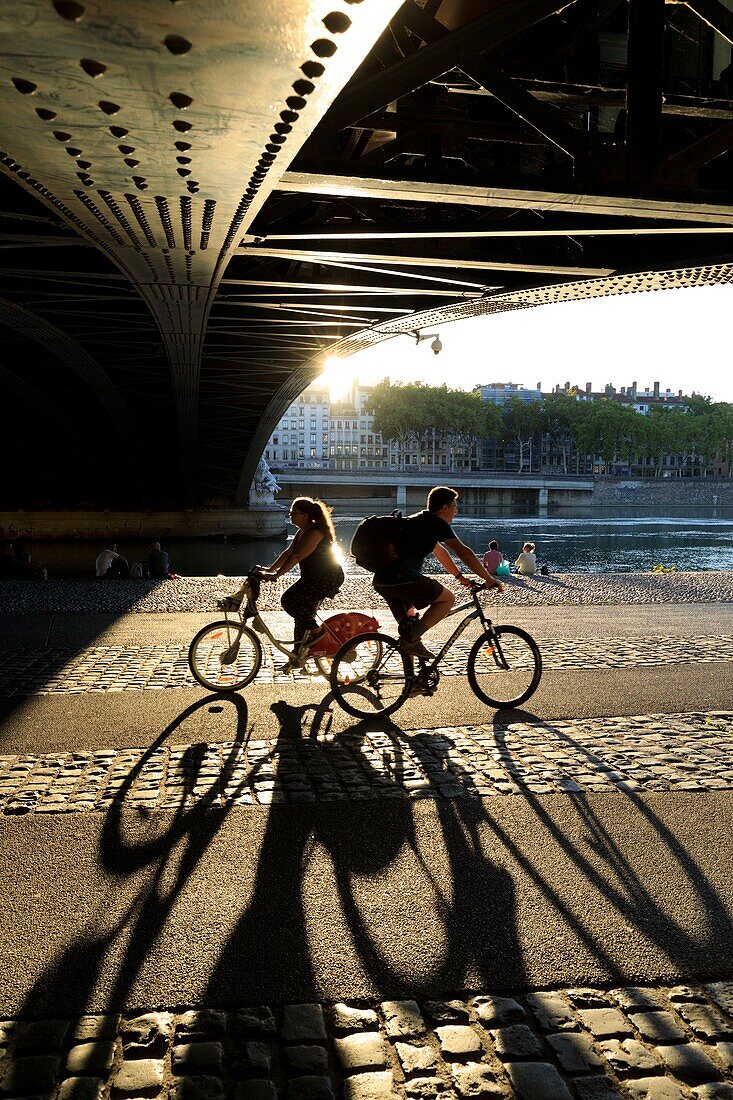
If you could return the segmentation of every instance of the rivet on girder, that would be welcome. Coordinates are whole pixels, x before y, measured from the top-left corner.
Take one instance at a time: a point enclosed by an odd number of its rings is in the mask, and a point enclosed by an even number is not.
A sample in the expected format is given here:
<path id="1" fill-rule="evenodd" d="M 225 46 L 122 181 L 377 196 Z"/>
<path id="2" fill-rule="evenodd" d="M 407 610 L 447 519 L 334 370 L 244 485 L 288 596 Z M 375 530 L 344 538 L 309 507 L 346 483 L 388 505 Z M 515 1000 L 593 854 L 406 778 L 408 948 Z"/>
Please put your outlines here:
<path id="1" fill-rule="evenodd" d="M 85 9 L 84 5 L 73 0 L 53 0 L 53 5 L 57 13 L 63 18 L 71 22 L 79 22 L 85 13 Z"/>
<path id="2" fill-rule="evenodd" d="M 103 75 L 107 71 L 107 66 L 100 62 L 90 59 L 80 59 L 79 65 L 91 78 L 97 78 Z"/>
<path id="3" fill-rule="evenodd" d="M 174 34 L 170 34 L 164 39 L 164 43 L 169 52 L 176 56 L 188 53 L 192 47 L 192 43 L 182 36 Z"/>
<path id="4" fill-rule="evenodd" d="M 192 97 L 180 92 L 174 92 L 169 95 L 170 100 L 176 108 L 183 110 L 187 109 L 192 104 L 193 100 Z"/>
<path id="5" fill-rule="evenodd" d="M 323 22 L 329 32 L 335 34 L 340 34 L 345 32 L 351 25 L 351 19 L 343 13 L 334 11 L 324 17 Z"/>
<path id="6" fill-rule="evenodd" d="M 312 79 L 316 79 L 322 76 L 325 71 L 324 67 L 321 63 L 309 60 L 302 65 L 300 67 L 305 76 Z"/>
<path id="7" fill-rule="evenodd" d="M 110 101 L 99 101 L 98 106 L 106 115 L 114 115 L 120 111 L 120 105 Z"/>
<path id="8" fill-rule="evenodd" d="M 332 57 L 338 49 L 335 43 L 328 39 L 319 39 L 311 44 L 312 51 L 319 57 Z"/>
<path id="9" fill-rule="evenodd" d="M 15 87 L 21 94 L 28 95 L 34 94 L 37 90 L 37 85 L 30 81 L 20 78 L 13 77 L 12 82 Z"/>

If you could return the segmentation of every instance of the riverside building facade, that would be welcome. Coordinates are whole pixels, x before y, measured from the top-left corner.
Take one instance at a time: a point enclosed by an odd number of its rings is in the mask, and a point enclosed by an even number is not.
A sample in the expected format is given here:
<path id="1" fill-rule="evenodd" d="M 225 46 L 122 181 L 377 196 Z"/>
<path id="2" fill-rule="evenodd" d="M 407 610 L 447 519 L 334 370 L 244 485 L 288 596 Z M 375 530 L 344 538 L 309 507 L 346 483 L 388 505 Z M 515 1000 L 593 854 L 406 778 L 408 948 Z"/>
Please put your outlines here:
<path id="1" fill-rule="evenodd" d="M 331 402 L 328 387 L 314 383 L 305 389 L 282 417 L 267 444 L 263 457 L 275 472 L 291 469 L 372 470 L 387 469 L 413 472 L 420 469 L 451 470 L 479 470 L 481 443 L 463 447 L 449 446 L 436 428 L 427 440 L 386 441 L 373 430 L 374 416 L 367 410 L 373 387 L 354 384 L 344 400 Z"/>
<path id="2" fill-rule="evenodd" d="M 307 387 L 285 412 L 269 439 L 263 456 L 275 472 L 293 469 L 322 469 L 348 471 L 388 469 L 394 471 L 434 470 L 437 476 L 457 471 L 519 472 L 518 443 L 510 437 L 502 440 L 487 439 L 462 447 L 450 446 L 437 428 L 422 439 L 385 440 L 373 430 L 374 416 L 367 410 L 373 387 L 354 383 L 345 399 L 332 402 L 328 386 L 316 382 Z M 482 398 L 504 408 L 513 397 L 533 407 L 547 397 L 564 393 L 585 404 L 609 399 L 632 408 L 641 415 L 647 415 L 654 406 L 685 409 L 689 401 L 680 391 L 662 390 L 656 381 L 651 389 L 639 389 L 636 382 L 617 390 L 609 384 L 601 391 L 593 391 L 589 382 L 582 387 L 556 384 L 549 394 L 543 393 L 539 383 L 532 389 L 510 382 L 493 382 L 473 387 Z M 528 463 L 521 472 L 548 475 L 609 473 L 615 476 L 642 477 L 651 472 L 655 461 L 638 455 L 601 464 L 596 456 L 580 454 L 574 440 L 538 430 L 531 441 Z M 683 471 L 678 456 L 664 455 L 662 476 L 720 477 L 715 458 L 688 454 Z"/>

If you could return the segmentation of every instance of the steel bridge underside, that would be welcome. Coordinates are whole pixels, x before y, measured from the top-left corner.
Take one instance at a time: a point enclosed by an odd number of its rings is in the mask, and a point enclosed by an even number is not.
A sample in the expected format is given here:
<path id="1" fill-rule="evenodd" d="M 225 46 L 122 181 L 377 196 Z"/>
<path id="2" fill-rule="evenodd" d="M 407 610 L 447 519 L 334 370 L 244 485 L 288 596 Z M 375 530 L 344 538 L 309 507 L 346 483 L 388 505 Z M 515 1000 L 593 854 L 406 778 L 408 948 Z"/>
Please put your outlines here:
<path id="1" fill-rule="evenodd" d="M 0 322 L 5 353 L 0 368 L 0 445 L 7 476 L 0 507 L 173 507 L 244 503 L 257 460 L 285 408 L 320 371 L 325 354 L 341 357 L 395 335 L 450 321 L 570 299 L 730 281 L 733 222 L 733 14 L 722 0 L 295 0 L 229 0 L 219 5 L 169 0 L 24 0 L 23 5 L 0 0 L 0 247 Z"/>

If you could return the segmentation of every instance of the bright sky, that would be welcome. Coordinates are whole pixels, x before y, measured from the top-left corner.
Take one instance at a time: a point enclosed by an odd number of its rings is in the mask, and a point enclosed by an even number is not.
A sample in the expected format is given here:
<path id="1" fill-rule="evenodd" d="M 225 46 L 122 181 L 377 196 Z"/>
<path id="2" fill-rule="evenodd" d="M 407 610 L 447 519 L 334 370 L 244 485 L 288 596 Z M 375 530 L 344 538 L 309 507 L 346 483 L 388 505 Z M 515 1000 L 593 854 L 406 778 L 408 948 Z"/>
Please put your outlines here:
<path id="1" fill-rule="evenodd" d="M 730 357 L 730 322 L 733 311 L 733 285 L 716 285 L 575 301 L 503 313 L 429 329 L 439 334 L 444 348 L 436 357 L 427 340 L 419 344 L 404 334 L 328 367 L 324 377 L 333 389 L 355 377 L 364 384 L 374 384 L 387 376 L 393 381 L 417 381 L 469 390 L 476 384 L 512 382 L 533 388 L 540 382 L 543 393 L 567 382 L 583 389 L 588 381 L 597 392 L 610 382 L 618 390 L 635 382 L 639 390 L 650 389 L 657 380 L 663 390 L 703 393 L 715 400 L 733 401 L 733 372 Z"/>

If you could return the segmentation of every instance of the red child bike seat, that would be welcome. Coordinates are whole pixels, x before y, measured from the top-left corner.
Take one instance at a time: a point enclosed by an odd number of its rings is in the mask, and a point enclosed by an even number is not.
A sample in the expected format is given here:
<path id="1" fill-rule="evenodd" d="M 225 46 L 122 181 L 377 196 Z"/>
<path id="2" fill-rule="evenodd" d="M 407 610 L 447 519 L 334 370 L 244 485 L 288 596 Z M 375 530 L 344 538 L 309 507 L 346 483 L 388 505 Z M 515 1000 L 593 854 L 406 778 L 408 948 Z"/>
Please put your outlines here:
<path id="1" fill-rule="evenodd" d="M 326 628 L 326 633 L 309 651 L 309 656 L 334 656 L 343 643 L 357 635 L 378 630 L 379 624 L 377 620 L 372 617 L 356 612 L 347 612 L 334 615 L 325 620 L 322 625 Z"/>

